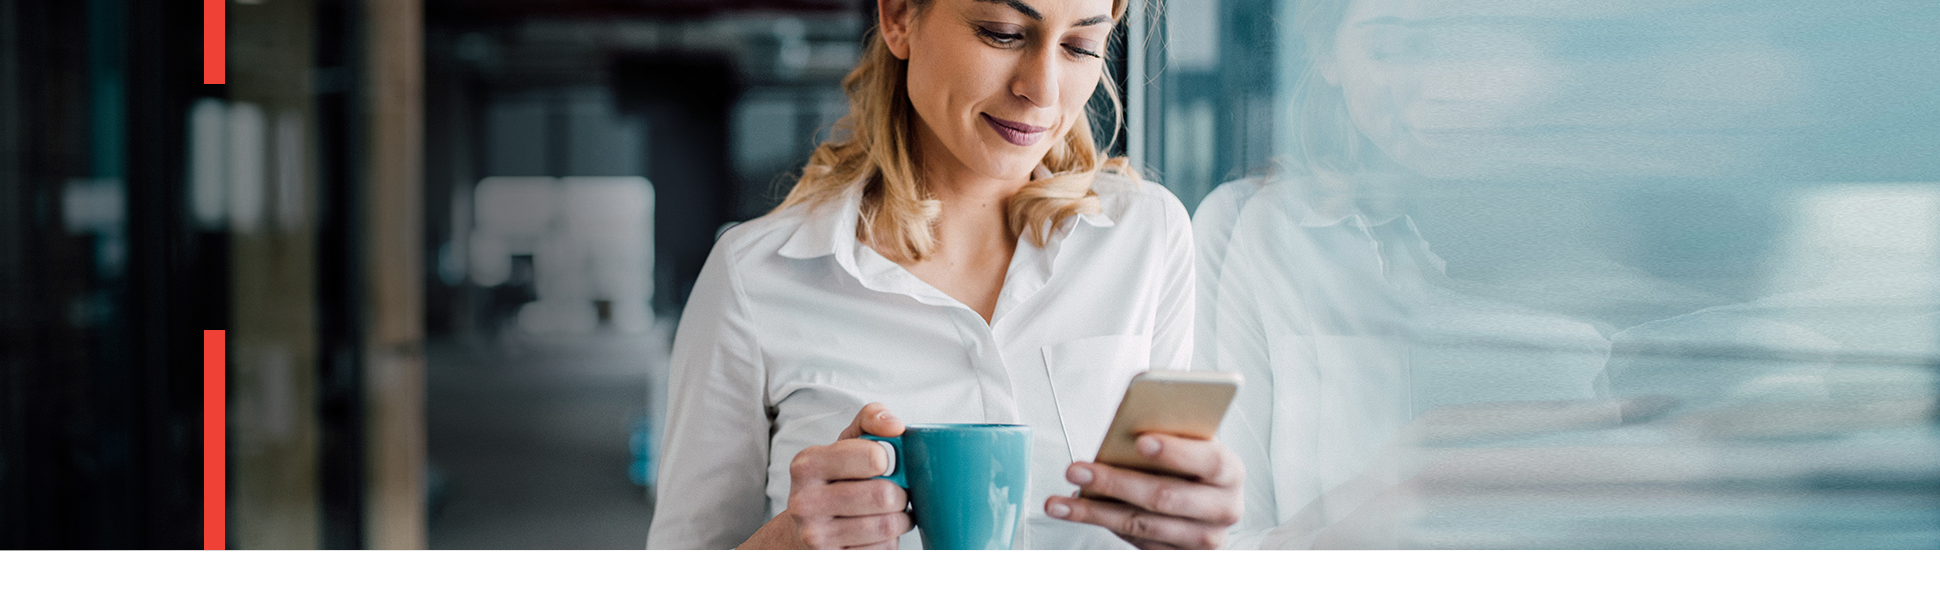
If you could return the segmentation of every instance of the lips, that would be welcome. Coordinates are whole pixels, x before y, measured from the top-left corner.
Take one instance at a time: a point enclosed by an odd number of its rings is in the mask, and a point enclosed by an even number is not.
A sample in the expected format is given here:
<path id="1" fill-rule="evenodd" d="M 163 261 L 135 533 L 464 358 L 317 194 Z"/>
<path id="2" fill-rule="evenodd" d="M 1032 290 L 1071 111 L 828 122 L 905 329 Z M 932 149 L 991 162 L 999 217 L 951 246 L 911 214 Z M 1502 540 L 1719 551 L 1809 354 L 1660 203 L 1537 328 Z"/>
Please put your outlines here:
<path id="1" fill-rule="evenodd" d="M 980 113 L 986 123 L 1001 137 L 1006 141 L 1018 146 L 1031 146 L 1041 140 L 1048 128 L 1029 125 L 1028 124 L 1000 119 L 987 114 Z"/>

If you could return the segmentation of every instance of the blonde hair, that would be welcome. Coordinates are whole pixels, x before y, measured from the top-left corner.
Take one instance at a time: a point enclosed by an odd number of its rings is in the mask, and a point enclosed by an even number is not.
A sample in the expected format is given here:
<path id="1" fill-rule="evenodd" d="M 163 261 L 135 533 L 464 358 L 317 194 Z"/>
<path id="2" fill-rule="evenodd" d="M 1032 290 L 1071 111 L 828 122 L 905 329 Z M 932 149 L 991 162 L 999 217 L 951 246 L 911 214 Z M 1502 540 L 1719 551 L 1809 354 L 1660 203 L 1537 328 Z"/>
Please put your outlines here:
<path id="1" fill-rule="evenodd" d="M 907 62 L 893 56 L 877 30 L 870 31 L 868 48 L 857 67 L 843 81 L 850 112 L 834 125 L 836 136 L 815 149 L 798 181 L 775 211 L 839 200 L 860 186 L 863 196 L 856 236 L 897 263 L 924 260 L 936 248 L 935 224 L 940 213 L 940 201 L 926 193 L 914 157 L 912 126 L 915 114 L 907 94 Z M 1007 220 L 1011 235 L 1022 236 L 1041 248 L 1059 223 L 1078 214 L 1099 212 L 1099 201 L 1091 185 L 1100 170 L 1136 180 L 1138 176 L 1125 157 L 1106 158 L 1094 142 L 1090 128 L 1091 109 L 1087 103 L 1084 123 L 1074 124 L 1064 138 L 1047 152 L 1040 165 L 1052 175 L 1032 180 L 1007 201 Z M 1116 88 L 1107 70 L 1100 79 L 1114 107 L 1114 131 L 1124 121 Z M 1112 18 L 1122 18 L 1129 0 L 1113 0 Z M 919 11 L 929 0 L 911 0 Z"/>

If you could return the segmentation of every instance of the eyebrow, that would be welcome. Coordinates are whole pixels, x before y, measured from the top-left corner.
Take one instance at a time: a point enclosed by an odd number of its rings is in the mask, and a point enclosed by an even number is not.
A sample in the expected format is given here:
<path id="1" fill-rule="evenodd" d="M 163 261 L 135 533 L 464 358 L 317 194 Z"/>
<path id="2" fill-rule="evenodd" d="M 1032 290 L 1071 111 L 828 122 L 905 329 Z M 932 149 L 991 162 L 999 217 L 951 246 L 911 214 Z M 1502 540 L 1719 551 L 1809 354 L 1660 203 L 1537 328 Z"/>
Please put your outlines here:
<path id="1" fill-rule="evenodd" d="M 979 2 L 1005 5 L 1034 20 L 1042 21 L 1044 18 L 1041 12 L 1020 0 L 976 0 Z M 1084 27 L 1113 22 L 1109 15 L 1099 15 L 1074 22 L 1073 27 Z"/>

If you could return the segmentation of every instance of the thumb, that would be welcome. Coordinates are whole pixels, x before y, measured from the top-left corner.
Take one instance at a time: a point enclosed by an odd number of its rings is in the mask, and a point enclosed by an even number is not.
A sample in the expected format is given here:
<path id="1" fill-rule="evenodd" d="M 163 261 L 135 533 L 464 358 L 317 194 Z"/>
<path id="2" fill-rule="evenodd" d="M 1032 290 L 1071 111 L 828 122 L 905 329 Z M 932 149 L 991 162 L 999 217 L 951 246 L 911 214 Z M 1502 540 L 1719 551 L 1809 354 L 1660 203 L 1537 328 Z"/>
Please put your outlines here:
<path id="1" fill-rule="evenodd" d="M 905 428 L 903 422 L 892 414 L 885 405 L 878 403 L 869 403 L 859 411 L 850 425 L 841 432 L 837 440 L 854 439 L 866 434 L 888 437 L 900 436 Z"/>

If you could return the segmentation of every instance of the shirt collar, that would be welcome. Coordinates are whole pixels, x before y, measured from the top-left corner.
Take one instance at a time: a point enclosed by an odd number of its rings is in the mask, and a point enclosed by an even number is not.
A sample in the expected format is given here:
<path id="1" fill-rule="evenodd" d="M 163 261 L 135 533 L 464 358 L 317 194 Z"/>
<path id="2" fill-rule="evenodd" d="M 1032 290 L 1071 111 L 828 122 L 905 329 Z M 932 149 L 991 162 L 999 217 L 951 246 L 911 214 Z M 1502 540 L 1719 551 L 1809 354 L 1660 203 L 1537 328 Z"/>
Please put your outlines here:
<path id="1" fill-rule="evenodd" d="M 838 201 L 798 207 L 801 221 L 789 238 L 777 251 L 779 255 L 794 259 L 832 258 L 839 268 L 866 288 L 881 292 L 905 294 L 923 303 L 941 306 L 956 306 L 958 302 L 912 275 L 908 271 L 874 252 L 856 238 L 863 188 L 859 185 L 845 192 Z M 1048 281 L 1060 250 L 1074 235 L 1079 223 L 1100 229 L 1113 227 L 1116 221 L 1103 210 L 1096 213 L 1082 213 L 1053 230 L 1046 245 L 1040 249 L 1021 239 L 1012 261 L 993 317 L 999 321 L 1017 305 L 1030 297 Z"/>
<path id="2" fill-rule="evenodd" d="M 1100 210 L 1099 212 L 1087 213 L 1079 213 L 1076 218 L 1080 221 L 1099 228 L 1108 228 L 1115 225 L 1115 221 Z M 1101 205 L 1103 199 L 1101 198 Z"/>
<path id="3" fill-rule="evenodd" d="M 1289 178 L 1270 182 L 1257 191 L 1256 195 L 1284 199 L 1280 204 L 1291 219 L 1300 226 L 1308 228 L 1322 228 L 1335 226 L 1350 222 L 1363 227 L 1378 227 L 1403 218 L 1412 227 L 1411 220 L 1402 212 L 1385 203 L 1356 201 L 1343 203 L 1326 201 L 1328 189 L 1304 178 Z"/>
<path id="4" fill-rule="evenodd" d="M 839 268 L 866 288 L 880 292 L 904 294 L 924 303 L 943 306 L 951 305 L 954 300 L 913 276 L 900 266 L 878 254 L 857 240 L 856 235 L 863 187 L 858 185 L 844 192 L 839 201 L 801 207 L 806 212 L 796 230 L 777 252 L 781 256 L 796 259 L 832 258 Z"/>
<path id="5" fill-rule="evenodd" d="M 1308 199 L 1312 189 L 1270 184 L 1255 192 L 1256 198 L 1270 198 L 1274 200 L 1262 202 L 1249 202 L 1248 206 L 1259 206 L 1264 215 L 1280 213 L 1285 221 L 1265 220 L 1261 226 L 1274 227 L 1273 223 L 1291 222 L 1305 229 L 1325 229 L 1339 227 L 1355 231 L 1371 240 L 1399 243 L 1420 264 L 1438 274 L 1445 274 L 1446 262 L 1431 250 L 1410 215 L 1400 212 L 1371 211 L 1367 212 L 1346 212 L 1334 215 L 1322 214 L 1314 209 Z M 1243 210 L 1240 219 L 1244 222 L 1249 215 Z"/>
<path id="6" fill-rule="evenodd" d="M 849 253 L 840 251 L 852 249 L 857 242 L 856 235 L 862 192 L 862 187 L 858 185 L 844 192 L 839 202 L 802 206 L 800 210 L 806 211 L 801 223 L 789 239 L 777 252 L 785 258 L 806 259 Z"/>
<path id="7" fill-rule="evenodd" d="M 857 242 L 856 235 L 864 186 L 858 184 L 844 191 L 839 202 L 805 206 L 800 209 L 807 211 L 802 223 L 777 252 L 785 258 L 807 259 L 825 256 L 850 254 Z M 1101 196 L 1099 211 L 1077 214 L 1077 220 L 1097 228 L 1108 228 L 1115 225 L 1115 220 L 1105 213 Z M 1054 231 L 1052 237 L 1058 237 L 1062 232 Z M 1034 178 L 1042 177 L 1044 173 L 1037 173 Z"/>

